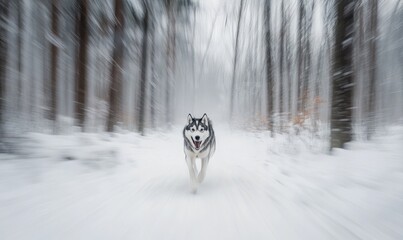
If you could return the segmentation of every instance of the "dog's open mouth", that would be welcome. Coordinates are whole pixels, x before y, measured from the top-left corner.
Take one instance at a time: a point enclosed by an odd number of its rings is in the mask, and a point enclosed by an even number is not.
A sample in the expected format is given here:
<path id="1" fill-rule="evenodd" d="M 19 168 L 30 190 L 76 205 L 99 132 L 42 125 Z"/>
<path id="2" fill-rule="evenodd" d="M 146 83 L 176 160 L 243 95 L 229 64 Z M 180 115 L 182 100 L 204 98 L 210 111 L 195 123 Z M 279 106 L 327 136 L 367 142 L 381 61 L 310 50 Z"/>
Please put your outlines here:
<path id="1" fill-rule="evenodd" d="M 192 137 L 192 140 L 195 146 L 195 147 L 197 151 L 200 147 L 202 142 L 200 141 L 195 141 Z"/>

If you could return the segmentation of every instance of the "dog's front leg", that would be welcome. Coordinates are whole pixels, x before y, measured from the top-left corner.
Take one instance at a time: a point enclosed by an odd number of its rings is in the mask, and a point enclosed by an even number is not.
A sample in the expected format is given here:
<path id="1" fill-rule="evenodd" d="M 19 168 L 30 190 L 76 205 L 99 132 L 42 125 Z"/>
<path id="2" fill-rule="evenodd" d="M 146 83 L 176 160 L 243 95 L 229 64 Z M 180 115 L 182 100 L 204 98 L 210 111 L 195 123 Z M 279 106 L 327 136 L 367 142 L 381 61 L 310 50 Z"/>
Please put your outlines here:
<path id="1" fill-rule="evenodd" d="M 202 157 L 201 168 L 201 169 L 198 175 L 197 179 L 200 184 L 204 179 L 206 174 L 206 172 L 209 160 L 209 158 L 207 157 L 203 158 Z"/>
<path id="2" fill-rule="evenodd" d="M 197 182 L 195 170 L 195 158 L 193 157 L 186 157 L 186 160 L 188 167 L 190 178 L 191 185 L 192 191 L 193 192 L 195 193 L 197 190 Z"/>

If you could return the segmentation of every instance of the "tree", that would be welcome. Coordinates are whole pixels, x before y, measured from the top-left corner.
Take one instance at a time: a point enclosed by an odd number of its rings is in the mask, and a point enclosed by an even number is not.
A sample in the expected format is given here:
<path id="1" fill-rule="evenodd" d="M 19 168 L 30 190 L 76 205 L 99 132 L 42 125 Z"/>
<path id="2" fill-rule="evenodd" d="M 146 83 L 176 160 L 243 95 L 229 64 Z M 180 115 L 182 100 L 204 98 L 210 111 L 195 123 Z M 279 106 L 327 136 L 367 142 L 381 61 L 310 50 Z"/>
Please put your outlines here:
<path id="1" fill-rule="evenodd" d="M 140 92 L 138 96 L 138 115 L 137 113 L 138 120 L 137 125 L 138 123 L 138 131 L 144 136 L 145 114 L 145 110 L 146 88 L 147 84 L 148 54 L 148 45 L 149 23 L 149 7 L 146 1 L 144 0 L 143 3 L 144 14 L 143 21 L 143 33 L 141 59 L 141 65 L 140 88 Z"/>
<path id="2" fill-rule="evenodd" d="M 353 79 L 353 60 L 353 43 L 352 39 L 354 30 L 354 0 L 340 0 L 336 2 L 335 44 L 334 42 L 333 64 L 332 87 L 331 132 L 331 141 L 330 148 L 343 148 L 345 143 L 352 140 L 352 113 Z"/>
<path id="3" fill-rule="evenodd" d="M 165 114 L 168 125 L 172 124 L 171 113 L 172 115 L 171 106 L 171 95 L 173 82 L 175 73 L 176 49 L 176 17 L 175 17 L 178 4 L 176 0 L 165 0 L 165 4 L 166 10 L 168 16 L 167 27 L 167 37 L 166 60 L 166 80 L 167 78 L 166 85 Z"/>
<path id="4" fill-rule="evenodd" d="M 51 97 L 50 106 L 50 114 L 49 119 L 55 121 L 56 119 L 57 97 L 56 93 L 57 91 L 57 81 L 58 59 L 58 53 L 59 55 L 58 47 L 55 42 L 59 37 L 59 26 L 58 28 L 59 20 L 59 0 L 52 0 L 51 5 L 51 25 L 52 37 L 53 41 L 51 41 L 51 45 L 50 74 L 50 88 L 51 86 L 50 93 Z"/>
<path id="5" fill-rule="evenodd" d="M 24 1 L 22 0 L 18 0 L 16 1 L 17 13 L 17 29 L 18 27 L 17 34 L 17 70 L 18 92 L 18 101 L 17 105 L 18 111 L 22 111 L 22 73 L 22 60 L 23 62 L 22 56 L 22 52 L 23 46 L 22 41 L 23 37 L 22 37 L 24 29 L 23 19 L 24 7 Z"/>
<path id="6" fill-rule="evenodd" d="M 297 41 L 298 39 L 297 48 L 297 85 L 298 91 L 297 96 L 298 100 L 297 109 L 297 113 L 302 112 L 304 107 L 303 98 L 304 93 L 303 92 L 303 85 L 304 61 L 304 54 L 303 43 L 305 24 L 305 11 L 304 2 L 305 1 L 301 0 L 299 2 L 299 11 Z"/>
<path id="7" fill-rule="evenodd" d="M 6 75 L 7 53 L 7 35 L 8 37 L 7 30 L 7 26 L 6 22 L 8 18 L 9 4 L 9 0 L 1 0 L 0 3 L 0 143 L 2 143 L 4 139 L 4 121 L 5 99 L 5 89 Z M 3 149 L 0 144 L 0 153 Z"/>
<path id="8" fill-rule="evenodd" d="M 235 50 L 234 56 L 232 74 L 231 90 L 230 109 L 230 117 L 232 120 L 234 109 L 235 94 L 236 82 L 236 75 L 238 56 L 239 46 L 239 36 L 241 24 L 242 14 L 243 10 L 244 0 L 241 0 L 240 3 L 239 11 L 238 16 L 237 30 L 236 34 L 235 45 L 234 52 Z"/>
<path id="9" fill-rule="evenodd" d="M 76 85 L 75 100 L 75 116 L 78 126 L 84 130 L 85 119 L 86 103 L 87 79 L 87 70 L 88 52 L 87 54 L 88 46 L 88 0 L 77 0 L 78 13 L 76 17 L 76 33 L 78 41 L 78 52 L 76 60 L 76 70 L 75 81 Z"/>
<path id="10" fill-rule="evenodd" d="M 369 38 L 369 68 L 370 66 L 369 73 L 369 88 L 368 117 L 367 136 L 368 140 L 373 134 L 375 130 L 375 113 L 376 91 L 377 67 L 377 50 L 378 28 L 378 0 L 369 0 L 370 15 L 369 26 L 370 35 Z"/>
<path id="11" fill-rule="evenodd" d="M 304 53 L 304 58 L 302 86 L 302 110 L 306 112 L 309 107 L 308 103 L 311 88 L 309 88 L 310 82 L 312 78 L 311 74 L 312 68 L 312 56 L 311 37 L 312 22 L 313 14 L 315 3 L 315 1 L 310 1 L 310 8 L 305 8 L 304 31 L 303 43 Z"/>
<path id="12" fill-rule="evenodd" d="M 113 45 L 112 62 L 110 78 L 109 103 L 109 107 L 107 125 L 107 131 L 112 132 L 114 126 L 117 122 L 120 111 L 120 95 L 122 76 L 121 70 L 122 66 L 123 58 L 123 29 L 124 25 L 123 4 L 122 0 L 115 0 L 115 10 L 114 17 L 115 15 L 114 36 Z"/>
<path id="13" fill-rule="evenodd" d="M 266 87 L 267 103 L 268 127 L 271 133 L 272 138 L 274 136 L 273 127 L 273 111 L 274 107 L 273 84 L 273 76 L 272 63 L 271 40 L 271 0 L 265 0 L 264 4 L 265 26 L 265 55 L 266 67 Z"/>
<path id="14" fill-rule="evenodd" d="M 288 86 L 288 91 L 286 92 L 288 95 L 287 101 L 288 111 L 288 116 L 287 121 L 291 122 L 293 114 L 292 111 L 293 107 L 292 98 L 293 87 L 292 80 L 292 67 L 293 63 L 291 36 L 291 30 L 290 15 L 289 6 L 287 11 L 285 17 L 287 20 L 285 24 L 285 52 L 286 64 L 285 68 L 287 81 L 286 82 Z"/>
<path id="15" fill-rule="evenodd" d="M 156 71 L 156 36 L 155 38 L 156 32 L 156 26 L 157 22 L 155 16 L 155 14 L 152 14 L 151 17 L 150 31 L 151 35 L 151 65 L 151 75 L 150 104 L 150 111 L 151 127 L 155 129 L 156 101 L 156 86 L 157 82 Z"/>
<path id="16" fill-rule="evenodd" d="M 285 13 L 284 5 L 284 1 L 285 0 L 281 1 L 281 19 L 279 39 L 279 78 L 278 82 L 279 86 L 279 113 L 281 117 L 280 120 L 280 131 L 282 131 L 283 122 L 284 106 L 284 57 L 285 53 L 284 48 L 284 41 L 286 24 Z"/>

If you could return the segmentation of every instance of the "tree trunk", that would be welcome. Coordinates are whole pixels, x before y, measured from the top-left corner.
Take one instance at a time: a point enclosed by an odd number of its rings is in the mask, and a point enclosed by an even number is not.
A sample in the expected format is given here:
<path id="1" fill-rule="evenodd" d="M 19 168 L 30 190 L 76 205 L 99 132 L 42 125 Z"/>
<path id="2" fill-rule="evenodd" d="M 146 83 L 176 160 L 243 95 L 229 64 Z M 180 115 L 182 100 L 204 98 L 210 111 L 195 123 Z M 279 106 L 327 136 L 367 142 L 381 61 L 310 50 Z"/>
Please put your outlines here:
<path id="1" fill-rule="evenodd" d="M 364 5 L 363 0 L 358 0 L 355 12 L 356 17 L 357 29 L 355 40 L 356 40 L 355 53 L 356 53 L 354 67 L 354 73 L 356 77 L 355 91 L 357 98 L 356 105 L 356 113 L 355 118 L 358 124 L 362 130 L 367 127 L 368 105 L 369 100 L 367 98 L 366 90 L 368 90 L 368 81 L 365 80 L 368 79 L 368 71 L 366 71 L 368 66 L 368 62 L 366 56 L 366 43 L 365 39 L 366 34 L 365 27 L 366 24 L 364 20 Z"/>
<path id="2" fill-rule="evenodd" d="M 284 0 L 281 3 L 281 20 L 280 33 L 279 38 L 280 36 L 279 43 L 279 82 L 279 111 L 280 121 L 279 125 L 280 131 L 281 133 L 283 127 L 284 99 L 284 51 L 284 44 L 285 24 L 285 20 L 286 22 L 284 11 Z"/>
<path id="3" fill-rule="evenodd" d="M 244 2 L 244 0 L 241 0 L 239 9 L 238 18 L 237 29 L 235 43 L 235 49 L 234 57 L 232 75 L 231 90 L 230 109 L 230 119 L 233 119 L 234 105 L 235 98 L 236 78 L 237 61 L 238 61 L 239 41 L 240 25 L 242 17 L 243 8 Z"/>
<path id="4" fill-rule="evenodd" d="M 78 13 L 76 21 L 76 32 L 78 40 L 79 47 L 76 62 L 76 72 L 75 81 L 76 85 L 75 98 L 75 117 L 78 125 L 84 131 L 86 104 L 87 78 L 87 59 L 88 55 L 87 51 L 88 45 L 88 0 L 77 0 L 78 6 Z"/>
<path id="5" fill-rule="evenodd" d="M 343 148 L 345 143 L 352 140 L 352 112 L 353 76 L 352 72 L 353 68 L 353 40 L 352 42 L 354 27 L 354 6 L 355 1 L 347 0 L 339 0 L 336 4 L 335 46 L 334 47 L 332 84 L 333 82 L 332 97 L 331 122 L 331 141 L 330 148 Z"/>
<path id="6" fill-rule="evenodd" d="M 305 18 L 304 23 L 305 28 L 304 29 L 304 51 L 305 49 L 304 58 L 303 85 L 302 110 L 307 114 L 311 121 L 310 121 L 313 125 L 314 121 L 314 104 L 313 102 L 315 98 L 314 93 L 315 95 L 315 87 L 314 78 L 311 73 L 313 72 L 312 67 L 312 49 L 311 44 L 312 26 L 312 22 L 315 4 L 315 1 L 310 1 L 310 6 L 306 8 Z M 312 124 L 312 130 L 314 128 Z"/>
<path id="7" fill-rule="evenodd" d="M 377 68 L 377 49 L 378 27 L 378 0 L 369 0 L 370 14 L 369 28 L 370 33 L 369 44 L 369 68 L 370 66 L 369 73 L 369 103 L 368 110 L 369 108 L 368 117 L 367 139 L 371 138 L 375 131 L 376 121 L 375 117 L 376 97 L 376 90 Z"/>
<path id="8" fill-rule="evenodd" d="M 7 52 L 8 48 L 7 43 L 7 26 L 9 7 L 9 0 L 1 0 L 0 3 L 0 153 L 7 149 L 2 147 L 5 135 L 4 125 L 5 97 L 6 93 L 5 92 L 6 72 L 7 58 Z"/>
<path id="9" fill-rule="evenodd" d="M 17 105 L 17 109 L 18 111 L 22 111 L 22 81 L 22 60 L 23 62 L 22 55 L 22 48 L 23 50 L 22 41 L 23 37 L 22 37 L 24 30 L 23 17 L 24 5 L 23 0 L 18 0 L 16 1 L 17 7 L 17 59 L 17 82 L 18 80 L 17 87 L 17 91 L 18 96 Z"/>
<path id="10" fill-rule="evenodd" d="M 302 0 L 299 3 L 299 17 L 298 21 L 297 52 L 297 89 L 298 87 L 297 93 L 297 97 L 298 101 L 297 106 L 297 114 L 303 111 L 303 74 L 304 68 L 303 70 L 304 60 L 303 56 L 304 52 L 303 47 L 304 30 L 305 26 L 304 23 L 305 15 L 304 4 Z"/>
<path id="11" fill-rule="evenodd" d="M 167 47 L 166 52 L 167 50 L 166 57 L 166 72 L 167 82 L 166 80 L 165 110 L 166 120 L 169 127 L 172 123 L 172 111 L 171 109 L 172 105 L 172 101 L 171 97 L 173 89 L 173 83 L 175 72 L 176 48 L 176 19 L 175 15 L 177 6 L 177 1 L 173 0 L 166 0 L 166 9 L 168 17 L 167 28 Z"/>
<path id="12" fill-rule="evenodd" d="M 137 102 L 139 103 L 138 110 L 138 131 L 142 134 L 140 135 L 144 135 L 145 115 L 145 110 L 146 88 L 147 82 L 148 48 L 148 43 L 149 21 L 149 12 L 147 4 L 144 1 L 144 9 L 143 30 L 142 49 L 141 68 L 140 85 L 140 89 L 139 98 Z"/>
<path id="13" fill-rule="evenodd" d="M 191 107 L 192 106 L 191 110 L 194 111 L 196 103 L 196 96 L 195 98 L 196 90 L 196 83 L 197 85 L 196 78 L 196 68 L 195 66 L 196 62 L 195 45 L 196 27 L 196 8 L 193 8 L 193 18 L 192 45 L 192 76 L 193 80 L 192 85 L 192 94 L 193 96 L 191 98 L 192 103 Z"/>
<path id="14" fill-rule="evenodd" d="M 50 81 L 51 79 L 50 88 L 50 93 L 51 97 L 50 106 L 50 112 L 49 119 L 55 121 L 56 119 L 57 97 L 56 93 L 57 91 L 57 82 L 58 60 L 58 53 L 59 55 L 58 47 L 55 43 L 51 41 L 51 53 L 50 66 L 51 64 L 50 71 Z M 51 25 L 52 37 L 54 40 L 59 38 L 59 26 L 58 28 L 59 20 L 59 0 L 52 0 L 51 13 Z"/>
<path id="15" fill-rule="evenodd" d="M 270 130 L 272 138 L 274 136 L 273 125 L 273 110 L 274 106 L 273 85 L 273 75 L 272 64 L 271 41 L 271 0 L 265 0 L 264 4 L 265 26 L 265 45 L 266 77 L 266 84 L 267 106 L 268 128 Z"/>
<path id="16" fill-rule="evenodd" d="M 288 106 L 287 118 L 288 122 L 291 122 L 293 113 L 292 112 L 293 107 L 292 98 L 293 89 L 292 78 L 292 70 L 293 72 L 292 66 L 293 62 L 292 61 L 292 52 L 291 54 L 292 48 L 290 27 L 291 25 L 289 20 L 287 20 L 285 35 L 285 43 L 286 69 L 286 73 L 288 89 L 287 108 Z M 285 15 L 286 19 L 290 19 L 290 15 L 289 13 Z"/>
<path id="17" fill-rule="evenodd" d="M 152 46 L 151 53 L 151 76 L 150 103 L 150 109 L 151 127 L 155 129 L 156 122 L 155 124 L 155 120 L 156 100 L 155 102 L 156 96 L 156 86 L 157 82 L 156 75 L 156 68 L 155 64 L 156 54 L 156 41 L 155 37 L 156 29 L 156 24 L 155 17 L 156 16 L 152 15 L 151 20 L 152 20 L 150 32 L 151 34 L 151 42 Z"/>
<path id="18" fill-rule="evenodd" d="M 120 111 L 120 96 L 122 76 L 121 69 L 122 69 L 123 53 L 123 29 L 124 23 L 123 8 L 123 4 L 122 0 L 115 0 L 115 15 L 114 38 L 112 58 L 112 64 L 110 78 L 109 103 L 109 108 L 107 126 L 107 131 L 112 132 L 115 124 L 116 125 Z"/>

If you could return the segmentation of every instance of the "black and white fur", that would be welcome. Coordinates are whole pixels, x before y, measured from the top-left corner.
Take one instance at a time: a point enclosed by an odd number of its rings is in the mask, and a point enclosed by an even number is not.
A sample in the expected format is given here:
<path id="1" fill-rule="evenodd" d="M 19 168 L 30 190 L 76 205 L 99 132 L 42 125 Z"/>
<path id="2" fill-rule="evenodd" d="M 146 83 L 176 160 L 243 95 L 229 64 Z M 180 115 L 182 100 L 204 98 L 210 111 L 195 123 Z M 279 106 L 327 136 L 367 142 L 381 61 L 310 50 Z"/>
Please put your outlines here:
<path id="1" fill-rule="evenodd" d="M 216 146 L 216 142 L 213 127 L 211 122 L 205 113 L 201 119 L 193 118 L 191 114 L 189 114 L 187 120 L 187 124 L 183 130 L 184 144 L 184 150 L 190 176 L 192 191 L 195 192 L 197 191 L 197 186 L 203 181 L 206 174 L 207 166 L 209 162 L 210 157 L 214 154 Z M 201 159 L 201 167 L 200 172 L 197 171 L 196 164 L 196 158 Z"/>

